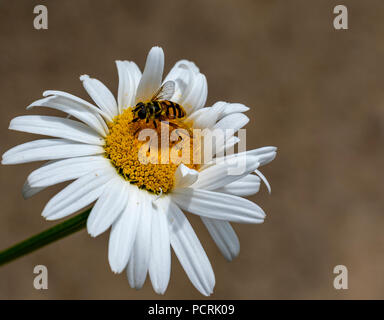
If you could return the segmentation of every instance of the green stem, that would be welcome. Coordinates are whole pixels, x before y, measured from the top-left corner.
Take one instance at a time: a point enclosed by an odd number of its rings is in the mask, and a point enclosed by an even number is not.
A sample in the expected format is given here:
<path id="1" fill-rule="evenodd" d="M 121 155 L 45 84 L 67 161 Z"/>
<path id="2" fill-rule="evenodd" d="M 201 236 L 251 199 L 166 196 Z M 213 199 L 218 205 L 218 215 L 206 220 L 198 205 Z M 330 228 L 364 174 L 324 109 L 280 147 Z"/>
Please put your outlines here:
<path id="1" fill-rule="evenodd" d="M 60 239 L 84 228 L 91 209 L 87 209 L 86 211 L 71 218 L 48 229 L 21 242 L 11 247 L 0 252 L 0 266 L 5 264 L 55 241 Z"/>

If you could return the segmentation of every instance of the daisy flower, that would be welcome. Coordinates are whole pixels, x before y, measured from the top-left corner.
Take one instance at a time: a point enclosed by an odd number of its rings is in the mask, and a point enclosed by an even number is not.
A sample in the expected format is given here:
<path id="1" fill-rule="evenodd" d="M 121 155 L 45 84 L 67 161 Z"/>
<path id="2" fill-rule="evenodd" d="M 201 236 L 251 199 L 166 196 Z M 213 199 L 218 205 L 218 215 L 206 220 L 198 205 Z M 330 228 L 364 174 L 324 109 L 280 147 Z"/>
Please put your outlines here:
<path id="1" fill-rule="evenodd" d="M 38 161 L 48 161 L 29 175 L 23 189 L 23 196 L 27 198 L 50 186 L 67 181 L 75 180 L 49 200 L 41 214 L 48 220 L 62 219 L 90 205 L 95 202 L 87 221 L 87 230 L 91 236 L 96 237 L 110 228 L 108 258 L 112 272 L 119 273 L 125 270 L 131 287 L 142 288 L 148 273 L 155 292 L 163 294 L 169 284 L 172 248 L 192 283 L 204 295 L 211 295 L 215 284 L 215 277 L 209 260 L 198 238 L 183 211 L 200 216 L 208 231 L 226 259 L 231 260 L 238 255 L 240 247 L 238 238 L 230 223 L 262 223 L 265 217 L 263 210 L 256 204 L 244 198 L 258 192 L 261 179 L 268 183 L 257 168 L 275 159 L 276 147 L 266 147 L 230 155 L 218 156 L 221 152 L 233 147 L 239 140 L 234 134 L 225 135 L 225 139 L 217 141 L 213 152 L 214 159 L 197 165 L 185 160 L 180 163 L 143 163 L 139 158 L 139 151 L 145 142 L 138 138 L 138 130 L 149 128 L 158 131 L 166 127 L 172 132 L 181 128 L 190 132 L 194 129 L 230 129 L 235 133 L 250 121 L 243 113 L 249 109 L 240 103 L 218 102 L 209 107 L 204 107 L 207 97 L 207 80 L 192 61 L 182 60 L 177 62 L 163 81 L 164 55 L 162 48 L 153 47 L 148 54 L 143 74 L 133 61 L 116 61 L 119 79 L 117 102 L 109 89 L 98 80 L 85 75 L 80 78 L 85 89 L 95 104 L 61 91 L 45 91 L 42 99 L 34 102 L 26 108 L 47 107 L 67 113 L 67 117 L 31 115 L 15 117 L 10 123 L 9 129 L 53 137 L 31 141 L 14 147 L 3 154 L 2 164 L 17 164 Z M 181 106 L 186 114 L 185 120 L 171 124 L 164 121 L 157 127 L 150 121 L 134 121 L 133 108 L 140 102 L 148 102 L 165 82 L 173 83 L 172 95 L 169 100 Z M 204 140 L 192 135 L 188 147 L 194 152 L 191 141 L 196 142 L 200 150 L 205 147 Z M 245 164 L 242 174 L 230 175 L 228 169 L 241 163 Z M 177 142 L 171 141 L 167 150 L 161 149 L 162 154 L 168 154 Z"/>

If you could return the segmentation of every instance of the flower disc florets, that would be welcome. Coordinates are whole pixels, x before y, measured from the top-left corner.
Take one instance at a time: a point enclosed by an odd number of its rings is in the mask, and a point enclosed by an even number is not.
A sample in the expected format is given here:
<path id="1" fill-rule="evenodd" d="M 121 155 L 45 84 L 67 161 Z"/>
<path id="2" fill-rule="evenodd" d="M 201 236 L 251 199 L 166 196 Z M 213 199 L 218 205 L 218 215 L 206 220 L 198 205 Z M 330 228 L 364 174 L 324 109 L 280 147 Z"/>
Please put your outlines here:
<path id="1" fill-rule="evenodd" d="M 113 121 L 108 124 L 109 131 L 104 148 L 106 153 L 106 157 L 110 159 L 112 163 L 120 174 L 128 181 L 138 187 L 157 194 L 162 193 L 166 193 L 171 190 L 174 184 L 174 178 L 175 172 L 179 164 L 182 163 L 192 169 L 198 169 L 198 165 L 193 164 L 193 147 L 197 145 L 189 126 L 184 122 L 176 122 L 158 121 L 157 129 L 152 123 L 146 123 L 144 120 L 136 122 L 132 122 L 133 118 L 132 108 L 127 108 L 123 113 L 115 117 Z"/>

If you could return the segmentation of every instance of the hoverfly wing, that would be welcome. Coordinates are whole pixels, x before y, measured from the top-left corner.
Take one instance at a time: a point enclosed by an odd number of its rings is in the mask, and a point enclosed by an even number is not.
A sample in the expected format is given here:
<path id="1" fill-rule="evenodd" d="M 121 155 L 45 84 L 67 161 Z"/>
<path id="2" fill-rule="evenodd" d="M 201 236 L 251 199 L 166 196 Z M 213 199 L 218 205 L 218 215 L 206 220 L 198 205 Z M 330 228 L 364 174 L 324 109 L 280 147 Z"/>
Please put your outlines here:
<path id="1" fill-rule="evenodd" d="M 173 95 L 175 91 L 175 82 L 171 80 L 166 82 L 159 88 L 159 89 L 156 93 L 151 100 L 153 101 L 156 100 L 169 100 Z"/>

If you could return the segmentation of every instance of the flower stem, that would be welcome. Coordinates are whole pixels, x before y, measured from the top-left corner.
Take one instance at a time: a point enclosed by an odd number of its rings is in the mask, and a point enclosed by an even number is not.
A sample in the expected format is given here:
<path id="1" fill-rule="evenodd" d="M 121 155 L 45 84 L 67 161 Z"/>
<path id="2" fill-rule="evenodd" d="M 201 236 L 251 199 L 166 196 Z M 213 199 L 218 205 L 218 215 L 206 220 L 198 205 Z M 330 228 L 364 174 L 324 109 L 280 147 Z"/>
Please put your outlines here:
<path id="1" fill-rule="evenodd" d="M 86 226 L 86 222 L 89 215 L 91 209 L 87 209 L 86 211 L 71 218 L 48 229 L 21 242 L 11 247 L 0 252 L 0 266 L 38 249 L 44 246 L 80 230 Z"/>

